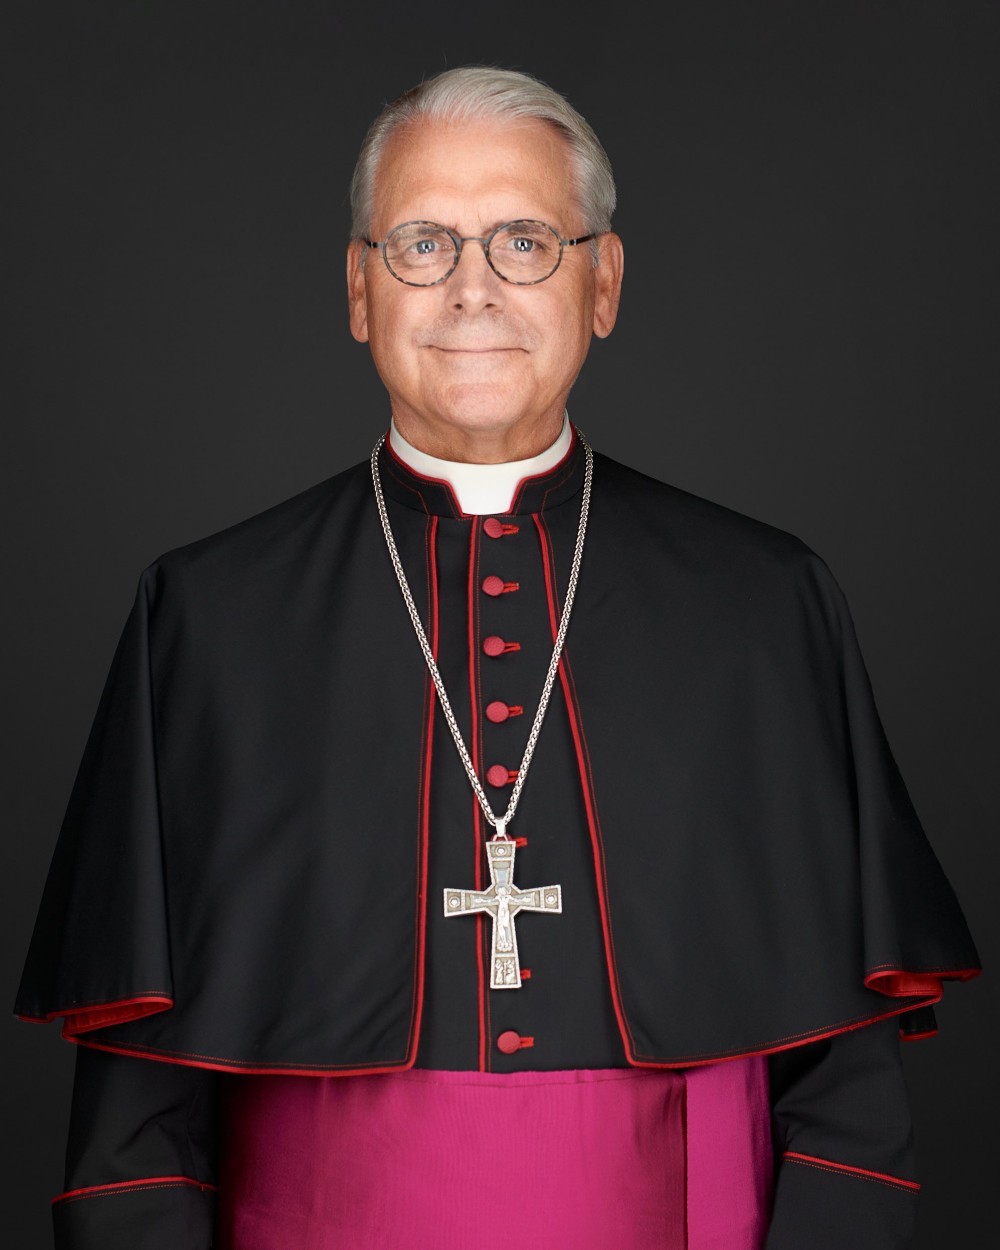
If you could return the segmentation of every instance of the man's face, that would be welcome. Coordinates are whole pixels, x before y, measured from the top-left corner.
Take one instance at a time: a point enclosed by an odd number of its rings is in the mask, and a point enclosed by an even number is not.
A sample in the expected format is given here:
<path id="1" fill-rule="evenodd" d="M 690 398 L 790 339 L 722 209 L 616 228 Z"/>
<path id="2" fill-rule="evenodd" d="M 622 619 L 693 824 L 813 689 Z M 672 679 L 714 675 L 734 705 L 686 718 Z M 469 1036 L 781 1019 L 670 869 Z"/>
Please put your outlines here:
<path id="1" fill-rule="evenodd" d="M 621 277 L 621 243 L 614 234 L 600 237 L 601 262 L 595 269 L 588 244 L 565 249 L 558 271 L 538 285 L 518 286 L 504 281 L 488 266 L 481 243 L 465 243 L 457 269 L 441 285 L 421 288 L 404 285 L 389 273 L 379 253 L 371 250 L 361 270 L 362 245 L 353 242 L 348 253 L 348 278 L 352 334 L 369 343 L 377 370 L 389 392 L 396 423 L 404 437 L 436 455 L 513 431 L 528 443 L 536 432 L 555 437 L 570 388 L 584 361 L 592 334 L 608 335 L 615 321 Z M 566 239 L 585 234 L 583 220 L 574 200 L 570 162 L 563 139 L 548 125 L 536 120 L 517 123 L 495 119 L 446 124 L 421 121 L 397 130 L 383 153 L 376 180 L 372 239 L 381 240 L 398 224 L 414 220 L 435 221 L 462 236 L 487 236 L 497 225 L 524 217 L 545 221 Z"/>

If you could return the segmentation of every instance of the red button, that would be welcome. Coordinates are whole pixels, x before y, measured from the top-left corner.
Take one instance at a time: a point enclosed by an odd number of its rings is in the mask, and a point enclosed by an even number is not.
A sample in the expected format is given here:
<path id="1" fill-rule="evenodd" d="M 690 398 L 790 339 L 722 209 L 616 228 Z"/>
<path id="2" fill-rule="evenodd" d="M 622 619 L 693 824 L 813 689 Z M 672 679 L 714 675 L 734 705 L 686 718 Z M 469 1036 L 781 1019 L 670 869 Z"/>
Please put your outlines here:
<path id="1" fill-rule="evenodd" d="M 496 517 L 490 517 L 484 522 L 483 527 L 484 533 L 491 538 L 498 538 L 504 535 L 504 526 Z"/>
<path id="2" fill-rule="evenodd" d="M 497 764 L 490 767 L 487 771 L 487 779 L 490 784 L 495 787 L 501 787 L 508 784 L 511 779 L 509 770 L 504 766 Z"/>
<path id="3" fill-rule="evenodd" d="M 485 710 L 487 718 L 492 722 L 497 724 L 502 723 L 510 716 L 510 710 L 508 705 L 501 701 L 494 701 L 487 705 Z"/>
<path id="4" fill-rule="evenodd" d="M 483 640 L 482 647 L 484 652 L 489 656 L 498 656 L 504 653 L 506 646 L 504 639 L 498 636 L 488 636 Z"/>
<path id="5" fill-rule="evenodd" d="M 497 1040 L 497 1046 L 500 1051 L 506 1054 L 512 1054 L 521 1048 L 521 1037 L 516 1031 L 508 1030 L 500 1034 Z"/>
<path id="6" fill-rule="evenodd" d="M 489 575 L 482 581 L 482 588 L 483 592 L 492 597 L 496 597 L 504 593 L 505 585 L 503 579 L 495 575 Z"/>

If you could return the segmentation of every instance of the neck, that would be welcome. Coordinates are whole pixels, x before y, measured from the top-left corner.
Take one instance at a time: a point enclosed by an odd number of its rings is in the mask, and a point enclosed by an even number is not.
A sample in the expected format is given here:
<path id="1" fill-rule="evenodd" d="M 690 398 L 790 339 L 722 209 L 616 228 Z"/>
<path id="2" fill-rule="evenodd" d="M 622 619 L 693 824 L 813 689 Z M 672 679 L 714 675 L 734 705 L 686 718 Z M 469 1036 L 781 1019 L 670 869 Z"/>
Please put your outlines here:
<path id="1" fill-rule="evenodd" d="M 522 418 L 510 425 L 481 428 L 437 421 L 424 418 L 418 420 L 405 408 L 399 411 L 395 402 L 392 407 L 392 419 L 397 431 L 410 445 L 431 456 L 448 461 L 481 464 L 498 464 L 528 459 L 546 450 L 557 437 L 564 423 L 565 404 L 555 406 L 540 414 Z"/>
<path id="2" fill-rule="evenodd" d="M 498 463 L 480 464 L 446 459 L 430 455 L 412 446 L 399 432 L 393 419 L 390 426 L 389 441 L 392 451 L 413 471 L 425 477 L 446 481 L 451 487 L 463 512 L 474 516 L 507 512 L 521 479 L 545 472 L 555 466 L 567 454 L 572 442 L 572 430 L 567 416 L 564 412 L 562 428 L 557 438 L 539 454 L 527 458 Z"/>

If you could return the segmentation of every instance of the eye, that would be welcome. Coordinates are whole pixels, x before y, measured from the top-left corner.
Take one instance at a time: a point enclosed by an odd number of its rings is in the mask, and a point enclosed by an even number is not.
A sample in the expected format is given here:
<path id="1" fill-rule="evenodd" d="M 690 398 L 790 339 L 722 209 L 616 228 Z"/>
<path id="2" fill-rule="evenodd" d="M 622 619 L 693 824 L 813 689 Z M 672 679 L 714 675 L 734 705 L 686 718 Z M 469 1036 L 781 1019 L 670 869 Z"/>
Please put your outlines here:
<path id="1" fill-rule="evenodd" d="M 524 220 L 510 223 L 497 233 L 491 245 L 494 250 L 511 261 L 520 262 L 536 261 L 554 254 L 558 248 L 558 240 L 549 227 L 543 223 Z"/>
<path id="2" fill-rule="evenodd" d="M 434 223 L 416 222 L 405 224 L 392 231 L 386 241 L 385 248 L 386 258 L 390 265 L 434 267 L 442 263 L 449 264 L 454 256 L 454 243 L 445 228 Z"/>

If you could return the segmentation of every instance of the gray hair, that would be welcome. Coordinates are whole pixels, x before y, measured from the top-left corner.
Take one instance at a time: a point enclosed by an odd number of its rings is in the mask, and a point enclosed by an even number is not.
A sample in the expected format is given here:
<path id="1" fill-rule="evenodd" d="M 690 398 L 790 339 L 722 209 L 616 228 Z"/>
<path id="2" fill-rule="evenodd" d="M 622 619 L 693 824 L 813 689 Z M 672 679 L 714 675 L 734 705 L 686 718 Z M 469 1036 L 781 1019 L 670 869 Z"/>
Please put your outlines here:
<path id="1" fill-rule="evenodd" d="M 575 190 L 586 233 L 608 232 L 617 197 L 610 160 L 591 126 L 557 91 L 527 73 L 482 66 L 467 66 L 448 70 L 414 87 L 385 107 L 370 127 L 362 145 L 351 182 L 352 238 L 369 238 L 373 217 L 374 185 L 378 164 L 390 136 L 400 127 L 415 120 L 459 121 L 498 117 L 514 120 L 539 119 L 553 126 L 566 142 L 574 169 Z"/>

